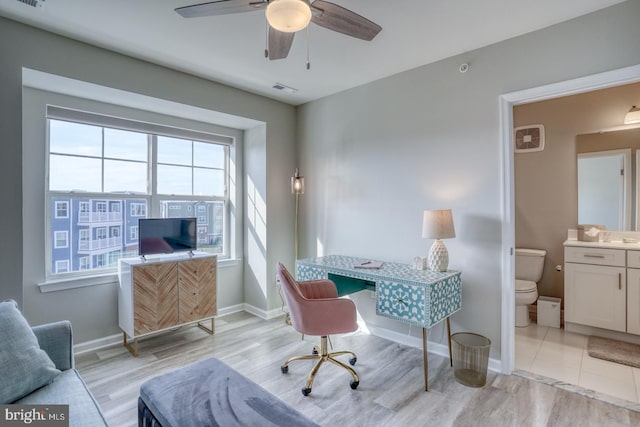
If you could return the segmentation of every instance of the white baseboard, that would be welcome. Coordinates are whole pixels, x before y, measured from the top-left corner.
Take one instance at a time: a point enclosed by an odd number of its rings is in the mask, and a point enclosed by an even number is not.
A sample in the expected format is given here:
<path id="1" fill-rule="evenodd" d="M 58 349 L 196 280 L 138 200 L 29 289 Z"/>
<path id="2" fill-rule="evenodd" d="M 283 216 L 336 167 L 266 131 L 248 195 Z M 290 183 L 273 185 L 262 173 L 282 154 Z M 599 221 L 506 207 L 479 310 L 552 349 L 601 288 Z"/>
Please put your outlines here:
<path id="1" fill-rule="evenodd" d="M 74 345 L 74 354 L 77 355 L 117 345 L 122 345 L 123 335 L 121 333 L 80 343 Z M 219 309 L 216 318 L 238 312 L 245 311 L 263 319 L 268 320 L 282 315 L 283 314 L 281 309 L 275 309 L 268 311 L 263 310 L 249 304 L 243 303 Z"/>
<path id="2" fill-rule="evenodd" d="M 421 338 L 416 337 L 400 333 L 383 328 L 367 325 L 371 334 L 392 341 L 415 348 L 422 349 L 422 342 Z M 216 317 L 223 316 L 237 312 L 244 311 L 266 320 L 272 319 L 282 315 L 282 310 L 278 308 L 267 311 L 258 308 L 249 304 L 244 303 L 219 309 Z M 74 354 L 80 354 L 122 344 L 122 333 L 74 345 Z M 428 351 L 443 357 L 449 358 L 449 351 L 447 345 L 434 342 L 428 340 Z M 490 357 L 488 365 L 489 370 L 497 372 L 501 372 L 501 361 Z"/>
<path id="3" fill-rule="evenodd" d="M 395 342 L 401 344 L 420 349 L 422 349 L 422 339 L 420 338 L 400 333 L 383 328 L 367 325 L 367 327 L 372 334 Z M 429 341 L 427 342 L 428 352 L 447 358 L 449 358 L 449 350 L 447 345 Z M 488 364 L 488 369 L 495 372 L 501 372 L 501 361 L 496 359 L 490 358 Z"/>
<path id="4" fill-rule="evenodd" d="M 263 319 L 268 320 L 278 317 L 284 314 L 281 308 L 278 308 L 267 311 L 245 303 L 244 306 L 244 311 L 248 311 L 247 312 Z"/>
<path id="5" fill-rule="evenodd" d="M 74 351 L 74 355 L 77 355 L 88 352 L 95 351 L 108 347 L 114 346 L 118 344 L 122 345 L 123 336 L 120 332 L 120 334 L 113 335 L 77 344 L 73 346 Z"/>
<path id="6" fill-rule="evenodd" d="M 238 304 L 220 309 L 218 309 L 216 318 L 217 317 L 219 317 L 227 315 L 238 312 L 244 311 L 244 305 L 246 304 Z"/>

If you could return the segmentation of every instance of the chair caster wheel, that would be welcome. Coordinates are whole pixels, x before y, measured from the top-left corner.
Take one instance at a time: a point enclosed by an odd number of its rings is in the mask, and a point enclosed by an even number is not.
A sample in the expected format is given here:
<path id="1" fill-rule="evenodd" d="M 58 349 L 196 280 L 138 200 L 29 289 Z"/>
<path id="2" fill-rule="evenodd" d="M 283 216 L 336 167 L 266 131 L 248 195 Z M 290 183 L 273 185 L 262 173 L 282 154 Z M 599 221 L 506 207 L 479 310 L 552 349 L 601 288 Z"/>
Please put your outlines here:
<path id="1" fill-rule="evenodd" d="M 283 374 L 287 374 L 288 372 L 288 366 L 283 365 L 282 367 L 281 365 L 281 371 Z"/>
<path id="2" fill-rule="evenodd" d="M 355 390 L 355 388 L 356 390 L 359 384 L 359 381 L 351 381 L 350 385 L 351 389 Z"/>
<path id="3" fill-rule="evenodd" d="M 356 364 L 357 360 L 357 358 L 355 357 L 351 358 L 349 361 L 350 365 L 352 365 L 352 366 Z"/>
<path id="4" fill-rule="evenodd" d="M 302 389 L 302 393 L 304 396 L 308 396 L 311 392 L 311 388 L 305 388 L 307 387 L 303 388 Z"/>

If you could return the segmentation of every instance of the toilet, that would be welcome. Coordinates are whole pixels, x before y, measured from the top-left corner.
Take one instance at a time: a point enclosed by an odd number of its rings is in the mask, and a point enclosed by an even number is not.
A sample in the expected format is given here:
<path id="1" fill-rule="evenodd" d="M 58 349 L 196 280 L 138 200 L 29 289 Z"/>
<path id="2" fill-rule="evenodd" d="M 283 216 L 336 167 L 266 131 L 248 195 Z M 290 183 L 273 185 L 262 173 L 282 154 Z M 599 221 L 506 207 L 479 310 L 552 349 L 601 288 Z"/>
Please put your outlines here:
<path id="1" fill-rule="evenodd" d="M 520 248 L 516 248 L 515 275 L 515 327 L 527 327 L 529 324 L 529 305 L 535 302 L 538 297 L 537 283 L 541 278 L 543 271 L 546 251 L 542 250 Z"/>

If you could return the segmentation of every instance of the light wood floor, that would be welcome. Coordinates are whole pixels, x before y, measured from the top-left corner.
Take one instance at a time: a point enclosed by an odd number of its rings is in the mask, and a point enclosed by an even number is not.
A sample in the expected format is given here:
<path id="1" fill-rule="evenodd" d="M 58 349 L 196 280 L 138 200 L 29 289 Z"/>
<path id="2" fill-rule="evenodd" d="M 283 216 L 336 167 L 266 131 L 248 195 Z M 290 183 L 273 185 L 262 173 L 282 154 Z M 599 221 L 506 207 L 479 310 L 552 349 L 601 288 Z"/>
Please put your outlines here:
<path id="1" fill-rule="evenodd" d="M 640 413 L 609 404 L 514 375 L 506 376 L 490 372 L 484 388 L 465 387 L 455 381 L 449 360 L 435 355 L 429 355 L 430 392 L 425 392 L 423 386 L 421 350 L 362 333 L 332 337 L 335 350 L 348 349 L 357 352 L 358 361 L 355 367 L 360 377 L 360 385 L 356 391 L 349 388 L 350 374 L 332 365 L 323 366 L 315 380 L 311 395 L 305 398 L 301 392 L 312 361 L 292 362 L 287 375 L 280 373 L 280 365 L 288 356 L 309 353 L 318 337 L 305 337 L 304 341 L 282 318 L 266 321 L 245 313 L 237 313 L 216 319 L 216 334 L 212 336 L 195 327 L 189 327 L 140 341 L 139 357 L 134 358 L 121 345 L 76 356 L 76 366 L 103 409 L 111 427 L 137 426 L 137 397 L 141 383 L 152 377 L 205 358 L 217 357 L 323 426 L 608 426 L 640 426 Z"/>

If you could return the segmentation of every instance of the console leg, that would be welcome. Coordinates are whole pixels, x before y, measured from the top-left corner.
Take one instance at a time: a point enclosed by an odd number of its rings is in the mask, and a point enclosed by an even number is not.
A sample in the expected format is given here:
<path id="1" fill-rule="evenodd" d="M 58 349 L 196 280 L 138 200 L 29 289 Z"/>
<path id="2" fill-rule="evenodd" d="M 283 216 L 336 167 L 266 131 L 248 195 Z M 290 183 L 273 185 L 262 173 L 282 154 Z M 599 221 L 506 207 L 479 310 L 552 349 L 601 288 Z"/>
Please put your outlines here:
<path id="1" fill-rule="evenodd" d="M 211 327 L 209 328 L 205 326 L 199 322 L 197 324 L 198 327 L 210 334 L 213 335 L 215 331 L 215 319 L 213 318 L 210 319 L 211 323 Z"/>
<path id="2" fill-rule="evenodd" d="M 447 329 L 448 337 L 448 345 L 450 361 L 450 365 L 451 367 L 453 366 L 452 359 L 451 338 L 451 332 L 450 321 L 450 317 L 447 317 L 446 320 Z"/>
<path id="3" fill-rule="evenodd" d="M 422 328 L 423 350 L 423 363 L 424 375 L 425 391 L 429 391 L 428 388 L 428 360 L 427 343 L 427 339 L 426 328 Z"/>
<path id="4" fill-rule="evenodd" d="M 139 356 L 138 355 L 138 339 L 136 338 L 133 339 L 133 346 L 128 342 L 127 341 L 127 336 L 125 332 L 123 332 L 123 346 L 135 357 Z"/>

